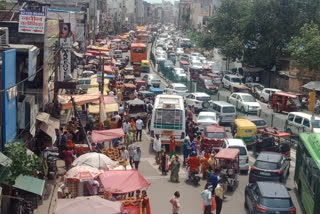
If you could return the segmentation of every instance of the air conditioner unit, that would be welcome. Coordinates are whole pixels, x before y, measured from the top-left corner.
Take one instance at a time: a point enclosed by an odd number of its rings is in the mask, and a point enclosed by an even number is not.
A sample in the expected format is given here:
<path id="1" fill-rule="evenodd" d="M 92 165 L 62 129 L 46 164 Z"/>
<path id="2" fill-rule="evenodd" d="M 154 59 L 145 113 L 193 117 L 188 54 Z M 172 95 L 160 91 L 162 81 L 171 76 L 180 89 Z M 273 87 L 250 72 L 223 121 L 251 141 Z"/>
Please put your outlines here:
<path id="1" fill-rule="evenodd" d="M 0 46 L 8 46 L 9 44 L 9 31 L 7 27 L 0 27 Z"/>

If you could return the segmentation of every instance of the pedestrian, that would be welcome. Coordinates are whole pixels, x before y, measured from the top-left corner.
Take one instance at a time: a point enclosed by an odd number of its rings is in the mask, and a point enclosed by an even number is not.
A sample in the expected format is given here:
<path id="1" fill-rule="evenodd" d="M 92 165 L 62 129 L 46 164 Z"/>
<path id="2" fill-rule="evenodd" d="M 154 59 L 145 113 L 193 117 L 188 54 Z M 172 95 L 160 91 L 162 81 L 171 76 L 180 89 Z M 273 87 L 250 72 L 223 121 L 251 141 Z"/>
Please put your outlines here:
<path id="1" fill-rule="evenodd" d="M 129 160 L 129 154 L 128 150 L 124 147 L 122 147 L 120 152 L 120 156 L 124 161 L 128 162 Z"/>
<path id="2" fill-rule="evenodd" d="M 204 214 L 212 214 L 211 210 L 212 204 L 212 185 L 209 184 L 211 183 L 207 183 L 205 186 L 205 190 L 204 190 L 200 193 L 205 205 Z"/>
<path id="3" fill-rule="evenodd" d="M 161 145 L 161 140 L 159 134 L 156 134 L 156 138 L 153 141 L 153 149 L 156 153 L 155 160 L 156 158 L 156 163 L 159 164 L 160 162 Z"/>
<path id="4" fill-rule="evenodd" d="M 171 163 L 169 169 L 170 167 L 171 172 L 170 177 L 170 181 L 173 182 L 177 183 L 181 182 L 179 180 L 179 175 L 180 165 L 179 158 L 176 154 L 174 157 L 174 158 Z"/>
<path id="5" fill-rule="evenodd" d="M 202 179 L 206 179 L 207 178 L 206 175 L 208 168 L 209 164 L 208 163 L 208 159 L 206 155 L 205 155 L 201 158 L 200 163 L 201 163 Z"/>
<path id="6" fill-rule="evenodd" d="M 163 175 L 167 175 L 168 169 L 169 169 L 168 162 L 168 154 L 167 156 L 164 150 L 162 150 L 160 161 L 160 163 L 159 167 L 161 168 L 162 174 Z"/>
<path id="7" fill-rule="evenodd" d="M 140 193 L 142 193 L 141 197 L 142 201 L 142 206 L 143 212 L 141 213 L 146 214 L 152 213 L 151 212 L 150 203 L 149 198 L 147 194 L 146 190 L 142 190 L 142 192 Z"/>
<path id="8" fill-rule="evenodd" d="M 175 195 L 170 199 L 170 203 L 172 204 L 172 214 L 178 214 L 179 211 L 181 206 L 179 201 L 180 195 L 179 191 L 177 191 L 173 194 Z"/>
<path id="9" fill-rule="evenodd" d="M 220 169 L 215 169 L 213 174 L 211 174 L 209 180 L 212 186 L 212 195 L 214 195 L 214 193 L 215 189 L 218 184 L 218 177 L 220 173 Z"/>
<path id="10" fill-rule="evenodd" d="M 213 153 L 212 152 L 208 161 L 208 164 L 211 168 L 212 169 L 214 170 L 216 167 L 216 159 L 214 158 L 215 154 Z"/>
<path id="11" fill-rule="evenodd" d="M 123 120 L 124 118 L 124 108 L 121 103 L 119 107 L 118 113 Z"/>
<path id="12" fill-rule="evenodd" d="M 138 147 L 134 150 L 134 154 L 133 159 L 135 165 L 135 169 L 139 170 L 138 169 L 141 157 L 141 152 L 140 147 Z"/>
<path id="13" fill-rule="evenodd" d="M 222 209 L 222 205 L 224 197 L 224 189 L 222 185 L 222 181 L 220 180 L 216 187 L 214 191 L 215 195 L 216 207 L 216 214 L 220 214 Z"/>
<path id="14" fill-rule="evenodd" d="M 128 148 L 129 156 L 129 162 L 132 168 L 133 168 L 133 164 L 134 160 L 133 159 L 134 155 L 134 151 L 135 151 L 137 147 L 136 146 L 134 143 L 130 143 L 132 144 L 129 144 Z"/>
<path id="15" fill-rule="evenodd" d="M 140 119 L 142 118 L 138 118 L 136 122 L 136 131 L 137 129 L 136 133 L 137 132 L 136 136 L 136 140 L 137 142 L 139 137 L 139 141 L 142 141 L 142 131 L 143 125 L 144 125 L 142 120 Z"/>
<path id="16" fill-rule="evenodd" d="M 125 120 L 124 124 L 123 122 L 123 130 L 125 135 L 125 139 L 124 137 L 125 140 L 125 144 L 127 141 L 127 133 L 129 133 L 131 129 L 131 125 L 128 120 Z"/>
<path id="17" fill-rule="evenodd" d="M 136 139 L 137 134 L 136 121 L 135 123 L 134 118 L 131 118 L 131 122 L 130 123 L 131 127 L 131 131 L 133 135 L 133 141 L 137 140 Z"/>
<path id="18" fill-rule="evenodd" d="M 118 103 L 119 104 L 121 105 L 122 103 L 123 95 L 121 91 L 121 89 L 118 89 L 117 93 L 117 97 Z"/>
<path id="19" fill-rule="evenodd" d="M 182 145 L 183 159 L 183 165 L 185 165 L 185 161 L 188 157 L 189 155 L 188 144 L 188 140 L 186 139 L 184 139 L 183 146 Z"/>
<path id="20" fill-rule="evenodd" d="M 175 153 L 176 145 L 176 143 L 174 135 L 171 135 L 170 137 L 169 152 L 171 154 Z"/>
<path id="21" fill-rule="evenodd" d="M 74 158 L 74 154 L 72 148 L 70 147 L 68 147 L 66 151 L 65 149 L 63 152 L 64 154 L 64 158 L 66 170 L 67 171 L 71 168 L 71 164 L 72 164 Z"/>

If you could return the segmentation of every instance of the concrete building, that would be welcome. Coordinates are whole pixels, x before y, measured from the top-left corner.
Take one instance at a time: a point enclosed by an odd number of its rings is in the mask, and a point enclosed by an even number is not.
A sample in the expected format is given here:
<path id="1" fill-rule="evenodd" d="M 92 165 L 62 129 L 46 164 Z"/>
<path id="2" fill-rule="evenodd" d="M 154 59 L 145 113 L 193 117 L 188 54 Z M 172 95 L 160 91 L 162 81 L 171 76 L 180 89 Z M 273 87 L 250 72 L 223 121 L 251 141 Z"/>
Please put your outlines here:
<path id="1" fill-rule="evenodd" d="M 144 21 L 144 5 L 143 0 L 135 0 L 135 8 L 136 20 L 136 24 L 139 25 L 143 25 Z"/>
<path id="2" fill-rule="evenodd" d="M 106 9 L 106 13 L 104 14 L 103 14 L 107 20 L 108 25 L 108 29 L 109 33 L 116 34 L 120 33 L 122 29 L 125 24 L 126 6 L 126 1 L 124 0 L 108 0 L 107 3 Z"/>
<path id="3" fill-rule="evenodd" d="M 206 25 L 208 18 L 208 17 L 212 15 L 212 1 L 210 0 L 194 0 L 191 5 L 191 24 L 192 28 L 198 31 L 203 31 Z"/>
<path id="4" fill-rule="evenodd" d="M 153 22 L 152 17 L 153 19 L 152 14 L 152 8 L 151 3 L 145 1 L 143 2 L 144 6 L 144 20 L 143 24 L 145 24 L 143 25 L 152 24 L 152 20 Z"/>
<path id="5" fill-rule="evenodd" d="M 125 0 L 125 6 L 126 10 L 125 15 L 125 21 L 127 26 L 134 26 L 136 22 L 136 7 L 135 0 Z"/>

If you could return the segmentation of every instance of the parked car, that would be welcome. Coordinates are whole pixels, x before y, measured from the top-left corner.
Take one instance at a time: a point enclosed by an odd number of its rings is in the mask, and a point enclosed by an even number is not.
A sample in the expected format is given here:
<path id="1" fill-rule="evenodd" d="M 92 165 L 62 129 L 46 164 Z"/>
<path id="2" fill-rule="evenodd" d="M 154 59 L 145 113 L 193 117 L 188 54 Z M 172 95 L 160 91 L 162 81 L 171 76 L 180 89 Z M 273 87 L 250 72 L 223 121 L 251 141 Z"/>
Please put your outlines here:
<path id="1" fill-rule="evenodd" d="M 289 194 L 287 189 L 284 185 L 280 183 L 270 182 L 258 182 L 256 183 L 250 183 L 246 185 L 245 192 L 245 200 L 244 205 L 249 211 L 249 213 L 263 214 L 266 213 L 296 214 L 296 209 Z"/>
<path id="2" fill-rule="evenodd" d="M 312 129 L 312 126 L 311 121 L 312 115 L 310 114 L 305 113 L 301 112 L 290 112 L 288 115 L 285 125 L 285 127 L 284 127 L 286 131 L 287 132 L 293 135 L 297 135 L 302 132 L 305 132 L 310 133 Z M 315 133 L 320 133 L 320 116 L 319 118 L 318 116 L 314 118 L 313 131 Z"/>
<path id="3" fill-rule="evenodd" d="M 284 182 L 288 175 L 289 175 L 290 163 L 290 159 L 285 157 L 283 154 L 274 152 L 261 152 L 258 156 L 256 160 L 253 165 L 250 169 L 249 178 L 249 183 L 251 183 L 259 181 L 275 181 Z"/>
<path id="4" fill-rule="evenodd" d="M 203 66 L 200 60 L 192 60 L 190 65 L 195 68 L 202 68 Z"/>
<path id="5" fill-rule="evenodd" d="M 251 115 L 250 116 L 246 116 L 243 118 L 247 119 L 256 125 L 257 129 L 263 129 L 268 128 L 268 124 L 267 123 L 264 119 L 257 116 Z"/>
<path id="6" fill-rule="evenodd" d="M 205 112 L 200 112 L 197 118 L 197 123 L 200 129 L 200 130 L 204 128 L 206 126 L 217 124 L 219 124 L 219 121 L 215 112 L 209 112 L 203 111 Z"/>
<path id="7" fill-rule="evenodd" d="M 235 85 L 241 84 L 241 78 L 239 76 L 227 74 L 225 75 L 224 76 L 222 80 L 222 86 L 225 88 L 229 88 L 227 89 L 231 90 L 232 86 Z"/>
<path id="8" fill-rule="evenodd" d="M 185 53 L 184 52 L 183 48 L 177 48 L 176 51 L 176 55 L 180 55 Z"/>
<path id="9" fill-rule="evenodd" d="M 226 147 L 229 148 L 234 148 L 239 149 L 240 152 L 239 157 L 239 165 L 240 171 L 245 172 L 243 173 L 247 174 L 249 170 L 249 158 L 247 148 L 243 140 L 241 139 L 225 139 Z"/>
<path id="10" fill-rule="evenodd" d="M 193 106 L 196 112 L 198 112 L 202 110 L 203 109 L 209 108 L 212 102 L 211 98 L 208 94 L 200 92 L 195 92 L 197 93 L 192 93 L 186 96 L 186 100 L 185 101 L 187 106 Z"/>
<path id="11" fill-rule="evenodd" d="M 176 94 L 180 95 L 184 97 L 188 93 L 188 89 L 184 84 L 180 83 L 172 83 L 167 86 L 164 91 L 169 94 Z"/>
<path id="12" fill-rule="evenodd" d="M 247 93 L 232 93 L 228 98 L 228 102 L 232 104 L 238 109 L 239 109 L 243 112 L 250 113 L 256 113 L 260 111 L 261 110 L 261 106 L 260 105 L 252 95 Z"/>
<path id="13" fill-rule="evenodd" d="M 282 90 L 271 88 L 265 88 L 261 91 L 257 91 L 259 98 L 261 101 L 262 102 L 268 102 L 269 100 L 270 94 L 272 94 L 276 92 L 280 92 Z"/>

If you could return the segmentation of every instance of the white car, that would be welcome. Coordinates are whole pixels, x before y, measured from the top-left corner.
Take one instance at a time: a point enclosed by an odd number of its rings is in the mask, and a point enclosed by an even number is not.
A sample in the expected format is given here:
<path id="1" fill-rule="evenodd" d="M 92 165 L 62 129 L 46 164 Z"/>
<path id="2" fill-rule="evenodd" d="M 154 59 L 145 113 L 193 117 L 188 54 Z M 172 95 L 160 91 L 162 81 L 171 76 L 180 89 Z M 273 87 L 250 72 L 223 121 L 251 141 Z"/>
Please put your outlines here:
<path id="1" fill-rule="evenodd" d="M 199 57 L 198 57 L 201 62 L 206 61 L 206 57 L 204 57 L 204 56 L 200 54 Z"/>
<path id="2" fill-rule="evenodd" d="M 197 52 L 193 52 L 192 51 L 191 56 L 197 57 L 200 57 L 201 54 Z"/>
<path id="3" fill-rule="evenodd" d="M 232 93 L 228 98 L 228 102 L 232 104 L 238 109 L 239 109 L 243 112 L 248 113 L 256 113 L 261 110 L 261 106 L 260 105 L 252 95 L 247 93 Z"/>
<path id="4" fill-rule="evenodd" d="M 270 94 L 272 94 L 276 92 L 280 92 L 282 90 L 271 88 L 264 88 L 261 92 L 260 90 L 260 94 L 258 90 L 259 98 L 262 102 L 268 102 L 269 100 Z"/>
<path id="5" fill-rule="evenodd" d="M 166 57 L 164 54 L 159 54 L 161 55 L 156 56 L 156 61 L 157 65 L 158 63 L 166 61 L 167 58 Z"/>
<path id="6" fill-rule="evenodd" d="M 191 63 L 193 61 L 199 61 L 200 63 L 200 61 L 199 57 L 196 56 L 192 56 L 191 54 L 190 59 Z"/>
<path id="7" fill-rule="evenodd" d="M 230 91 L 233 85 L 237 85 L 241 83 L 241 78 L 239 76 L 227 74 L 225 75 L 224 76 L 222 80 L 222 85 L 224 88 L 228 88 Z"/>
<path id="8" fill-rule="evenodd" d="M 238 149 L 240 150 L 239 159 L 239 165 L 240 171 L 242 171 L 246 173 L 247 175 L 249 168 L 249 159 L 248 152 L 246 146 L 243 141 L 242 139 L 225 139 L 225 143 L 227 148 L 233 148 Z"/>
<path id="9" fill-rule="evenodd" d="M 180 83 L 172 83 L 167 86 L 164 91 L 169 94 L 176 94 L 184 97 L 188 93 L 188 89 L 184 84 Z"/>
<path id="10" fill-rule="evenodd" d="M 187 76 L 183 68 L 174 68 L 174 73 L 175 77 L 177 80 L 182 81 L 187 79 Z"/>
<path id="11" fill-rule="evenodd" d="M 197 93 L 192 93 L 186 96 L 186 101 L 185 99 L 186 105 L 194 107 L 195 111 L 200 111 L 205 108 L 207 108 L 211 105 L 212 101 L 210 96 L 208 94 L 200 92 L 195 92 Z"/>
<path id="12" fill-rule="evenodd" d="M 162 49 L 157 49 L 156 52 L 156 56 L 162 55 L 166 55 L 166 51 Z"/>
<path id="13" fill-rule="evenodd" d="M 159 77 L 157 75 L 153 74 L 147 74 L 143 76 L 142 79 L 142 80 L 146 81 L 149 86 L 151 86 L 155 84 L 158 85 L 160 85 L 161 81 Z"/>
<path id="14" fill-rule="evenodd" d="M 200 60 L 195 60 L 191 61 L 191 66 L 197 68 L 202 68 L 203 66 L 203 65 Z"/>
<path id="15" fill-rule="evenodd" d="M 176 55 L 180 55 L 185 53 L 184 52 L 183 48 L 177 48 L 176 51 Z"/>
<path id="16" fill-rule="evenodd" d="M 219 123 L 217 116 L 215 112 L 200 112 L 197 118 L 197 123 L 200 128 L 200 130 L 205 128 L 203 127 L 216 124 L 218 125 Z"/>

